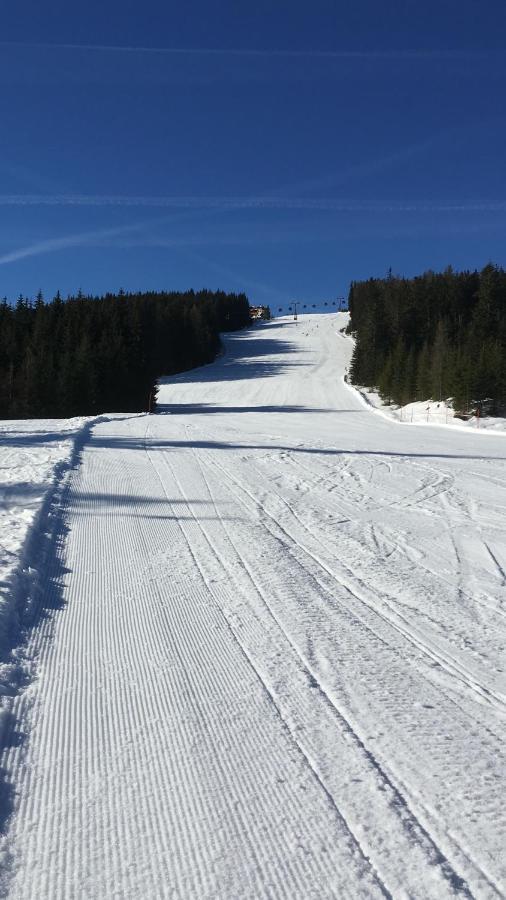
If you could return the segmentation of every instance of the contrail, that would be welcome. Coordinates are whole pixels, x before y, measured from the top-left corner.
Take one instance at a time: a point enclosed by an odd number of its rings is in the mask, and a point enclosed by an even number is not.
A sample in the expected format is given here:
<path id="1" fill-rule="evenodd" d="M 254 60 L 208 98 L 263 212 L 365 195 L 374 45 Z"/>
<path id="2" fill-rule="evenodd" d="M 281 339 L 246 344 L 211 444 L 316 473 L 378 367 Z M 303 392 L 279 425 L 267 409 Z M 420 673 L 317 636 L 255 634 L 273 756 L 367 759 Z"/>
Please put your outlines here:
<path id="1" fill-rule="evenodd" d="M 366 203 L 358 203 L 332 198 L 278 197 L 271 195 L 247 196 L 188 196 L 66 195 L 0 195 L 0 206 L 135 207 L 195 210 L 231 210 L 252 209 L 281 210 L 315 210 L 345 212 L 455 212 L 504 211 L 506 207 L 506 201 L 492 202 L 456 203 L 423 203 L 411 202 L 382 204 Z"/>
<path id="2" fill-rule="evenodd" d="M 463 59 L 487 57 L 492 51 L 437 49 L 375 50 L 338 50 L 286 49 L 236 48 L 213 48 L 128 46 L 114 45 L 12 41 L 0 41 L 0 47 L 53 50 L 65 50 L 95 52 L 107 52 L 133 54 L 153 54 L 171 56 L 223 56 L 298 59 L 302 58 L 325 59 L 371 59 L 384 60 L 393 59 L 397 60 L 436 59 Z"/>
<path id="3" fill-rule="evenodd" d="M 356 163 L 334 173 L 302 181 L 291 186 L 287 185 L 283 187 L 277 192 L 277 196 L 282 196 L 289 192 L 303 192 L 332 186 L 336 187 L 358 177 L 366 177 L 404 162 L 432 147 L 440 141 L 448 132 L 440 132 L 420 142 L 403 147 L 387 155 Z"/>
<path id="4" fill-rule="evenodd" d="M 26 206 L 47 205 L 158 207 L 182 208 L 192 210 L 206 209 L 225 210 L 256 209 L 274 210 L 279 209 L 332 211 L 354 213 L 366 212 L 373 213 L 500 212 L 506 211 L 506 202 L 491 203 L 431 204 L 408 203 L 400 204 L 357 204 L 322 198 L 276 198 L 271 196 L 251 197 L 131 197 L 63 195 L 48 196 L 28 195 L 0 195 L 0 205 Z M 84 246 L 98 240 L 102 240 L 142 230 L 147 227 L 167 222 L 167 218 L 163 217 L 155 222 L 140 222 L 129 225 L 78 233 L 36 242 L 9 252 L 0 256 L 0 265 L 6 264 L 72 247 Z M 168 221 L 175 222 L 172 215 Z M 184 215 L 175 219 L 185 219 Z"/>
<path id="5" fill-rule="evenodd" d="M 225 277 L 231 279 L 244 288 L 254 291 L 259 291 L 269 296 L 277 302 L 287 302 L 292 298 L 289 294 L 263 282 L 254 281 L 229 268 L 217 263 L 186 247 L 184 250 L 178 247 L 178 253 L 190 259 L 204 264 Z"/>
<path id="6" fill-rule="evenodd" d="M 0 265 L 11 263 L 23 259 L 56 251 L 67 248 L 83 246 L 95 241 L 141 230 L 146 227 L 146 222 L 126 226 L 83 232 L 38 242 L 22 247 L 0 256 Z"/>

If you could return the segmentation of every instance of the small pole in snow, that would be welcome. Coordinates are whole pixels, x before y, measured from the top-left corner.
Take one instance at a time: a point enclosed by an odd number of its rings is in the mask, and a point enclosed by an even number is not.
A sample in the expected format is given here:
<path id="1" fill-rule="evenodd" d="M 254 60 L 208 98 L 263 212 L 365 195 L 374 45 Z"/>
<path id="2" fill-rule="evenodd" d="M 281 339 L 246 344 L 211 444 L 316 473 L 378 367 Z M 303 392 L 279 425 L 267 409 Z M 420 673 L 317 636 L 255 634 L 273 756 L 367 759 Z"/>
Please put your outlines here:
<path id="1" fill-rule="evenodd" d="M 151 414 L 152 410 L 152 392 L 151 390 L 148 396 L 148 414 Z"/>

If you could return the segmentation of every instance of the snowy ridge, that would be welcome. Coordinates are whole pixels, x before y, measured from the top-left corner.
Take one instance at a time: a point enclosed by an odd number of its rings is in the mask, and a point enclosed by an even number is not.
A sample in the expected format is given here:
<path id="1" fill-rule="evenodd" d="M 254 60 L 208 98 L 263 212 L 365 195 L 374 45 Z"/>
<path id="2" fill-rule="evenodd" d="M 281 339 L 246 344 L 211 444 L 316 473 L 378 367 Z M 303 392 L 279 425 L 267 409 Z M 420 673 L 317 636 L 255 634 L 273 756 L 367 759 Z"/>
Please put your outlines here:
<path id="1" fill-rule="evenodd" d="M 407 429 L 371 412 L 341 378 L 350 359 L 351 341 L 335 336 L 344 318 L 330 315 L 278 321 L 225 338 L 225 354 L 212 365 L 163 381 L 158 416 L 116 417 L 93 424 L 59 503 L 58 517 L 68 528 L 52 548 L 40 583 L 41 599 L 25 652 L 37 664 L 37 679 L 13 699 L 13 717 L 26 742 L 8 742 L 1 762 L 15 794 L 5 848 L 4 892 L 13 900 L 30 899 L 36 872 L 38 897 L 129 898 L 287 898 L 499 898 L 506 893 L 504 804 L 506 715 L 504 651 L 506 644 L 506 457 L 503 438 L 441 428 Z"/>

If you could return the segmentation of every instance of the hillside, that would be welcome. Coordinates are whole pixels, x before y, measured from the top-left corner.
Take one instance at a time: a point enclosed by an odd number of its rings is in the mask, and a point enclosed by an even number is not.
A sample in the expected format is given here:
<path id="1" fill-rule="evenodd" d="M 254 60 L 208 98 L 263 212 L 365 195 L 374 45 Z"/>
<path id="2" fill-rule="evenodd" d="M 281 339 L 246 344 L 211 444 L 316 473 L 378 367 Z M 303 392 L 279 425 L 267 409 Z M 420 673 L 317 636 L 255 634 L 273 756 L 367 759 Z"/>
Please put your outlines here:
<path id="1" fill-rule="evenodd" d="M 24 677 L 12 684 L 12 712 L 4 738 L 2 766 L 13 812 L 4 801 L 4 892 L 11 898 L 29 898 L 36 872 L 38 898 L 71 897 L 285 898 L 500 897 L 506 890 L 503 847 L 506 822 L 503 799 L 506 696 L 504 669 L 506 437 L 438 427 L 405 427 L 375 414 L 343 379 L 353 345 L 341 332 L 347 315 L 316 315 L 279 320 L 225 336 L 225 353 L 212 364 L 161 381 L 158 414 L 108 415 L 92 422 L 68 468 L 68 489 L 53 495 L 44 514 L 53 524 L 54 541 L 34 548 L 29 564 L 38 574 L 36 622 L 14 643 Z"/>

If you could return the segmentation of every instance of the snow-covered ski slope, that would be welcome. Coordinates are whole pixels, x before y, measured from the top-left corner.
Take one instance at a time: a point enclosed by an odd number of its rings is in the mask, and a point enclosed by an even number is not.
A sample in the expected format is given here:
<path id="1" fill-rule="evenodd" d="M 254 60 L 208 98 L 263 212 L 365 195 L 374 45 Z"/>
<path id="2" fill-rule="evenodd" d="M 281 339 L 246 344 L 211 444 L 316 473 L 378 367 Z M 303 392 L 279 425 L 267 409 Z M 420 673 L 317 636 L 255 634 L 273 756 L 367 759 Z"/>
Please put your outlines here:
<path id="1" fill-rule="evenodd" d="M 20 655 L 16 652 L 19 648 L 20 629 L 26 626 L 34 609 L 39 586 L 38 572 L 34 565 L 40 565 L 43 559 L 43 547 L 49 545 L 55 537 L 52 526 L 59 527 L 58 517 L 51 517 L 50 510 L 52 503 L 64 488 L 69 472 L 77 461 L 80 447 L 86 440 L 87 430 L 95 420 L 78 417 L 66 420 L 0 420 L 0 749 L 2 745 L 3 728 L 9 715 L 10 699 L 24 673 Z"/>
<path id="2" fill-rule="evenodd" d="M 214 364 L 167 381 L 161 388 L 159 415 L 115 416 L 94 426 L 54 516 L 61 518 L 62 534 L 45 561 L 38 618 L 24 650 L 32 675 L 15 699 L 14 718 L 2 763 L 13 806 L 4 843 L 4 888 L 9 898 L 181 898 L 187 900 L 254 898 L 496 898 L 506 893 L 505 718 L 506 542 L 506 436 L 396 424 L 368 410 L 342 377 L 352 346 L 340 333 L 340 314 L 278 321 L 227 337 L 225 354 Z"/>

